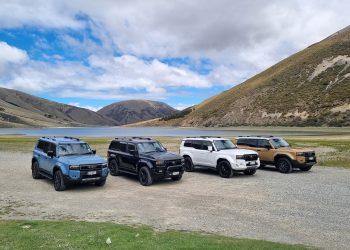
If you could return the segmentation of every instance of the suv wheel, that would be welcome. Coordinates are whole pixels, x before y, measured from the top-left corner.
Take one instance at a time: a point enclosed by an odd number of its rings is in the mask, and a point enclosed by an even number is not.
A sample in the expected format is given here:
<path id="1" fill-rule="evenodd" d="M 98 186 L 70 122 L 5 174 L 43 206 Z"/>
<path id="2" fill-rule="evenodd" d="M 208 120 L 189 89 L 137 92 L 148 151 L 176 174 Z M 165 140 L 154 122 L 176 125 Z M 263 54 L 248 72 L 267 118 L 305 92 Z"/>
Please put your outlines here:
<path id="1" fill-rule="evenodd" d="M 308 166 L 304 167 L 300 167 L 299 169 L 302 171 L 308 171 L 314 166 Z"/>
<path id="2" fill-rule="evenodd" d="M 249 170 L 245 170 L 244 173 L 246 175 L 254 175 L 256 173 L 256 169 L 247 169 Z"/>
<path id="3" fill-rule="evenodd" d="M 276 165 L 277 169 L 282 173 L 285 173 L 286 174 L 291 172 L 292 170 L 292 164 L 290 160 L 286 158 L 281 158 L 277 160 Z"/>
<path id="4" fill-rule="evenodd" d="M 219 162 L 217 168 L 220 176 L 224 178 L 231 178 L 233 175 L 233 171 L 231 165 L 227 160 L 224 160 Z"/>
<path id="5" fill-rule="evenodd" d="M 33 179 L 40 179 L 42 177 L 39 170 L 39 163 L 36 161 L 35 160 L 32 164 L 32 175 Z"/>
<path id="6" fill-rule="evenodd" d="M 54 187 L 56 191 L 64 191 L 66 189 L 66 185 L 61 170 L 57 170 L 56 172 L 55 170 L 54 177 Z"/>
<path id="7" fill-rule="evenodd" d="M 185 171 L 189 172 L 194 171 L 194 166 L 192 161 L 190 157 L 186 156 L 184 159 L 184 165 Z"/>
<path id="8" fill-rule="evenodd" d="M 147 167 L 144 166 L 139 169 L 138 178 L 139 176 L 139 182 L 144 186 L 148 186 L 152 184 L 153 182 L 153 181 L 150 171 L 148 167 Z"/>
<path id="9" fill-rule="evenodd" d="M 98 186 L 104 186 L 106 182 L 106 179 L 102 180 L 95 182 L 95 185 Z"/>
<path id="10" fill-rule="evenodd" d="M 109 163 L 110 174 L 113 176 L 118 176 L 120 174 L 119 169 L 119 165 L 117 161 L 118 160 L 111 160 Z"/>
<path id="11" fill-rule="evenodd" d="M 171 178 L 173 181 L 177 181 L 181 180 L 182 176 L 181 174 L 176 176 L 171 176 Z"/>

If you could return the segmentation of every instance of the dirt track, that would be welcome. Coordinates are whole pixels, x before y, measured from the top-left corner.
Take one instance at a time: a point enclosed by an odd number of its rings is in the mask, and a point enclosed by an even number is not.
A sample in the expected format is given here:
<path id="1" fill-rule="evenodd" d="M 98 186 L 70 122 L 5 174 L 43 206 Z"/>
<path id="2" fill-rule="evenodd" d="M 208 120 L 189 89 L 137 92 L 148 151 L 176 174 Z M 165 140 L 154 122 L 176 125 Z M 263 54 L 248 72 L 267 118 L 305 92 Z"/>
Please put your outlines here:
<path id="1" fill-rule="evenodd" d="M 307 173 L 295 172 L 285 175 L 269 170 L 259 170 L 255 176 L 236 175 L 231 179 L 224 179 L 211 172 L 202 171 L 191 173 L 186 173 L 180 182 L 164 181 L 149 187 L 142 187 L 135 178 L 127 176 L 116 177 L 110 176 L 105 186 L 101 188 L 91 185 L 75 186 L 64 192 L 55 192 L 52 183 L 47 180 L 32 180 L 29 166 L 31 155 L 27 153 L 0 152 L 0 218 L 5 219 L 72 219 L 98 221 L 111 221 L 121 223 L 139 223 L 151 225 L 161 229 L 177 229 L 213 232 L 225 235 L 293 243 L 297 243 L 331 249 L 349 249 L 350 235 L 350 170 L 318 167 Z"/>

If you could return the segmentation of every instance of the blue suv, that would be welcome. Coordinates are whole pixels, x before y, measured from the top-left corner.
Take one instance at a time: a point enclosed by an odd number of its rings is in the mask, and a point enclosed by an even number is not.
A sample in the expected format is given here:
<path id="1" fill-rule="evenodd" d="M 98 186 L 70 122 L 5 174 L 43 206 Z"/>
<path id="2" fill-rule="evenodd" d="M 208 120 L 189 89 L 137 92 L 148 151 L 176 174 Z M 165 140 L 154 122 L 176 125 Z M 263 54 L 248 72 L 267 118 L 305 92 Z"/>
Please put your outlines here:
<path id="1" fill-rule="evenodd" d="M 86 183 L 84 182 L 94 183 L 98 186 L 102 186 L 105 184 L 109 171 L 106 160 L 96 155 L 96 151 L 91 149 L 87 143 L 79 139 L 70 137 L 55 138 L 41 137 L 34 148 L 31 168 L 32 170 L 32 177 L 35 179 L 39 179 L 45 177 L 53 180 L 55 191 L 64 191 L 69 183 Z"/>

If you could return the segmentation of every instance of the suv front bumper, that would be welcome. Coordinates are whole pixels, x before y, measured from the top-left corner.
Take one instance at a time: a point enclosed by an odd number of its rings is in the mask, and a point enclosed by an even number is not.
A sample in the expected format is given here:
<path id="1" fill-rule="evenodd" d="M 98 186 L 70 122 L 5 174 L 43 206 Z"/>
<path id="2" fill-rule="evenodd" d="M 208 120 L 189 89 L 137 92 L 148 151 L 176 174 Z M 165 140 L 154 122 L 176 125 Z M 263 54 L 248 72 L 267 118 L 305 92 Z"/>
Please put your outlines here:
<path id="1" fill-rule="evenodd" d="M 260 167 L 260 160 L 258 159 L 254 161 L 236 160 L 236 162 L 232 161 L 230 162 L 231 166 L 234 171 L 243 171 L 252 169 L 256 169 Z"/>
<path id="2" fill-rule="evenodd" d="M 109 169 L 107 168 L 103 168 L 99 170 L 88 171 L 82 170 L 70 170 L 68 175 L 64 175 L 64 178 L 66 182 L 71 183 L 91 183 L 104 180 L 108 177 Z"/>
<path id="3" fill-rule="evenodd" d="M 152 172 L 153 177 L 157 179 L 165 178 L 169 178 L 169 177 L 181 175 L 184 173 L 184 169 L 183 165 L 173 165 L 175 166 L 171 166 L 162 168 L 154 168 Z"/>

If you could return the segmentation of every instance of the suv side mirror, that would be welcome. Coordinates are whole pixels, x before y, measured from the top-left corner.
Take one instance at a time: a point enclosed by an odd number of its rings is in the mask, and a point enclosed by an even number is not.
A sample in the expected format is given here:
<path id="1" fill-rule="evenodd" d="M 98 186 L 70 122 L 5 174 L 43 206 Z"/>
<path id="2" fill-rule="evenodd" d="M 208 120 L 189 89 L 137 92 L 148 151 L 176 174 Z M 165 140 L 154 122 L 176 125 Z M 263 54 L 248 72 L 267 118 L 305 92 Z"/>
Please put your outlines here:
<path id="1" fill-rule="evenodd" d="M 48 151 L 47 154 L 48 157 L 53 158 L 54 156 L 54 151 Z"/>
<path id="2" fill-rule="evenodd" d="M 164 149 L 167 153 L 168 149 L 164 147 Z"/>
<path id="3" fill-rule="evenodd" d="M 213 152 L 213 147 L 212 146 L 208 146 L 208 151 Z"/>
<path id="4" fill-rule="evenodd" d="M 92 154 L 96 154 L 96 150 L 94 149 L 90 152 L 92 152 Z"/>

